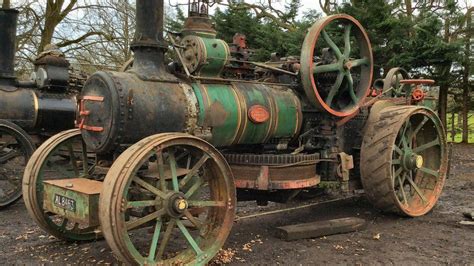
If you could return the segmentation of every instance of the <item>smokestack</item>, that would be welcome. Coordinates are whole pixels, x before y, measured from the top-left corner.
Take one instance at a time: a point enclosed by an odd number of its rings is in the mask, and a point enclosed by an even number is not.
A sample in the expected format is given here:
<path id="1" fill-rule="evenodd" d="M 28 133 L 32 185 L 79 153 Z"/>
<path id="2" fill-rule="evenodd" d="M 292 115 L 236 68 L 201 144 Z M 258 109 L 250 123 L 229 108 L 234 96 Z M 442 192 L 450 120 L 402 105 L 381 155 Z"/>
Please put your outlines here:
<path id="1" fill-rule="evenodd" d="M 164 22 L 164 0 L 136 0 L 136 29 L 133 43 L 131 44 L 131 48 L 134 53 L 134 61 L 131 71 L 138 75 L 141 79 L 148 80 L 175 80 L 176 78 L 167 72 L 164 63 L 164 54 L 168 48 L 167 44 L 164 40 L 163 36 Z"/>
<path id="2" fill-rule="evenodd" d="M 16 48 L 16 33 L 17 23 L 18 11 L 14 9 L 0 9 L 0 79 L 11 79 L 13 82 L 16 77 L 14 70 L 14 60 Z"/>

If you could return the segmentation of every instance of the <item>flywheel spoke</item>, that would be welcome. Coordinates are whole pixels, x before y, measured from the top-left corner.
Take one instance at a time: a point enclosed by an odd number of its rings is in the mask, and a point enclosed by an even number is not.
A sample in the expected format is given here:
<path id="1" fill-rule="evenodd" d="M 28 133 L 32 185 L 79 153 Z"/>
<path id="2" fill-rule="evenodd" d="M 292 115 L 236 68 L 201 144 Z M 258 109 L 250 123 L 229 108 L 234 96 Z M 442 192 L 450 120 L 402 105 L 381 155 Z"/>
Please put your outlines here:
<path id="1" fill-rule="evenodd" d="M 347 83 L 347 88 L 349 92 L 349 94 L 351 98 L 354 103 L 357 103 L 358 101 L 357 97 L 354 91 L 354 87 L 352 75 L 351 75 L 350 71 L 347 71 L 345 74 L 346 79 Z"/>
<path id="2" fill-rule="evenodd" d="M 351 51 L 350 39 L 350 35 L 352 27 L 352 24 L 348 24 L 345 26 L 344 37 L 344 57 L 348 59 Z"/>
<path id="3" fill-rule="evenodd" d="M 325 64 L 323 65 L 315 64 L 313 68 L 313 74 L 324 73 L 329 72 L 333 72 L 340 71 L 341 69 L 341 67 L 339 63 L 333 63 L 331 64 Z"/>
<path id="4" fill-rule="evenodd" d="M 344 77 L 344 73 L 340 72 L 337 77 L 335 82 L 331 88 L 325 101 L 328 106 L 331 106 L 334 96 L 336 95 L 340 88 Z"/>
<path id="5" fill-rule="evenodd" d="M 362 59 L 358 59 L 350 60 L 350 64 L 351 68 L 360 66 L 365 65 L 369 65 L 370 63 L 370 61 L 366 58 L 360 58 Z"/>
<path id="6" fill-rule="evenodd" d="M 324 39 L 329 46 L 333 51 L 335 55 L 338 60 L 341 59 L 342 55 L 342 54 L 338 47 L 337 46 L 329 36 L 325 30 L 323 29 L 321 32 L 322 35 Z"/>

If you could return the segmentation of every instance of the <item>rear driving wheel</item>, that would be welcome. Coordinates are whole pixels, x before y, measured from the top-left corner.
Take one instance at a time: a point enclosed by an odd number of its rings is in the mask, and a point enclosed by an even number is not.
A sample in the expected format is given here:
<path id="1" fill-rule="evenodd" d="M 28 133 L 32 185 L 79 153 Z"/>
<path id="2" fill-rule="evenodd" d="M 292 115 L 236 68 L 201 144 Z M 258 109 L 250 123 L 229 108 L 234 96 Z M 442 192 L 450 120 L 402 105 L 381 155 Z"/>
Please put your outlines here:
<path id="1" fill-rule="evenodd" d="M 123 261 L 130 264 L 165 265 L 204 265 L 215 256 L 224 243 L 232 227 L 236 202 L 234 185 L 231 171 L 223 156 L 210 144 L 198 138 L 185 134 L 173 133 L 155 135 L 144 139 L 129 148 L 119 156 L 112 166 L 106 177 L 103 190 L 100 196 L 100 223 L 107 242 L 117 256 Z"/>
<path id="2" fill-rule="evenodd" d="M 363 141 L 361 152 L 361 179 L 368 199 L 378 208 L 384 211 L 394 212 L 408 216 L 421 216 L 430 211 L 436 203 L 441 193 L 445 181 L 447 170 L 447 146 L 443 128 L 439 119 L 435 113 L 428 109 L 422 107 L 402 106 L 383 108 L 375 121 L 367 126 L 367 131 Z"/>
<path id="3" fill-rule="evenodd" d="M 33 142 L 27 133 L 21 128 L 15 124 L 5 120 L 0 120 L 0 209 L 8 206 L 14 203 L 21 198 L 22 189 L 21 184 L 21 180 L 25 166 L 34 150 L 34 146 Z"/>

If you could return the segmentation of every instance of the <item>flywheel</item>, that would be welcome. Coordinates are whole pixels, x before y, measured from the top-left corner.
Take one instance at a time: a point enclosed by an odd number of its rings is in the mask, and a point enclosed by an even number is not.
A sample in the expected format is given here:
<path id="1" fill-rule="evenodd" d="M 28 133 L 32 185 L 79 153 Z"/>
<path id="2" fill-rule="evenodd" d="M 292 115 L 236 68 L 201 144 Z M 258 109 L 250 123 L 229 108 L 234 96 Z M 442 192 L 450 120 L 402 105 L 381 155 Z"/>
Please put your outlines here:
<path id="1" fill-rule="evenodd" d="M 303 44 L 301 54 L 301 83 L 310 102 L 317 108 L 339 117 L 344 117 L 352 114 L 357 111 L 367 95 L 372 83 L 373 69 L 373 59 L 370 41 L 365 31 L 359 22 L 351 16 L 343 14 L 337 14 L 320 19 L 309 29 Z"/>

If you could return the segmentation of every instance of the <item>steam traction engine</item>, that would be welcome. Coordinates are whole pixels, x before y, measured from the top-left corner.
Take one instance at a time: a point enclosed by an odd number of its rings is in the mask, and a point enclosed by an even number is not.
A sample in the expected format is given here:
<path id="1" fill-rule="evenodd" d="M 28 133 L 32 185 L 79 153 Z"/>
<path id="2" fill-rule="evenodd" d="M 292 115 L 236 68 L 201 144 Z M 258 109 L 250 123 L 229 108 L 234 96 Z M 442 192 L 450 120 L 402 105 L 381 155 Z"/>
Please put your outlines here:
<path id="1" fill-rule="evenodd" d="M 383 86 L 372 97 L 367 97 L 371 88 L 373 61 L 369 39 L 360 24 L 349 15 L 333 15 L 317 21 L 309 30 L 302 48 L 301 57 L 274 58 L 271 62 L 257 63 L 231 57 L 229 45 L 217 38 L 207 15 L 208 2 L 194 2 L 189 4 L 189 16 L 181 34 L 167 36 L 176 60 L 164 65 L 167 44 L 163 38 L 163 0 L 151 1 L 137 0 L 136 36 L 132 47 L 135 57 L 132 68 L 125 72 L 97 72 L 88 79 L 80 96 L 80 115 L 77 119 L 79 129 L 65 131 L 50 138 L 33 155 L 27 166 L 23 182 L 23 192 L 29 213 L 43 229 L 57 237 L 70 240 L 87 240 L 103 236 L 116 255 L 124 262 L 136 264 L 206 264 L 223 245 L 232 227 L 237 199 L 285 201 L 304 191 L 326 183 L 337 184 L 342 190 L 350 191 L 362 185 L 370 201 L 381 210 L 408 216 L 420 216 L 430 211 L 440 195 L 446 175 L 446 145 L 442 127 L 435 113 L 422 105 L 423 99 L 413 99 L 412 92 L 417 84 L 431 81 L 408 80 L 399 69 L 378 84 Z"/>
<path id="2" fill-rule="evenodd" d="M 24 168 L 36 145 L 48 137 L 60 131 L 70 128 L 74 128 L 74 122 L 76 107 L 76 97 L 86 78 L 83 74 L 74 73 L 69 70 L 69 63 L 58 50 L 50 49 L 41 54 L 34 63 L 35 70 L 30 81 L 19 81 L 15 75 L 14 68 L 15 40 L 18 11 L 13 9 L 0 9 L 0 208 L 10 205 L 20 198 L 22 190 L 21 183 Z"/>

